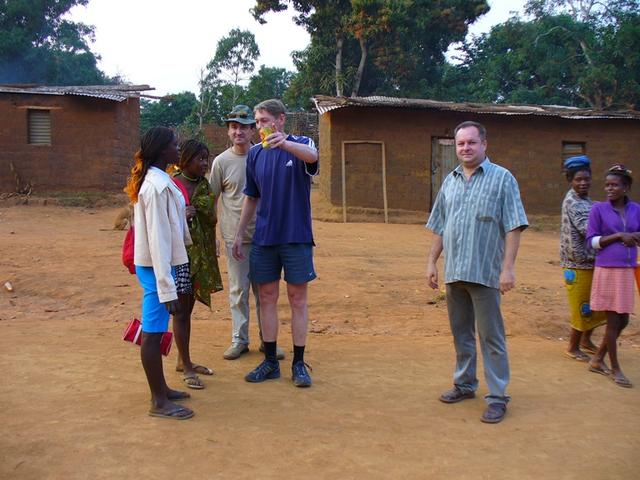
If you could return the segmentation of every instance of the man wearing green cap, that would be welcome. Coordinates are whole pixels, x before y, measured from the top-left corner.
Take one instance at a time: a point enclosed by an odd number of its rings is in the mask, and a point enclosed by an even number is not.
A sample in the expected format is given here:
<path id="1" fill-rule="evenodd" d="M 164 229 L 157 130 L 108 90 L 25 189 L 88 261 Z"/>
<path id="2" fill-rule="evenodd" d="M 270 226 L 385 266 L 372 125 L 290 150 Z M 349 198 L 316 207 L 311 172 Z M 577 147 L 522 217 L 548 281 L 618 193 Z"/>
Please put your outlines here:
<path id="1" fill-rule="evenodd" d="M 251 221 L 244 236 L 242 248 L 246 255 L 244 260 L 235 260 L 232 255 L 232 247 L 243 204 L 247 157 L 255 132 L 255 121 L 252 110 L 247 105 L 236 105 L 225 120 L 232 146 L 223 152 L 214 159 L 210 176 L 211 189 L 220 207 L 218 211 L 221 234 L 225 244 L 228 272 L 229 298 L 232 317 L 232 337 L 231 344 L 223 354 L 224 359 L 232 360 L 249 351 L 249 319 L 250 315 L 249 290 L 253 290 L 256 303 L 256 312 L 260 326 L 259 303 L 256 286 L 251 284 L 249 277 L 249 252 L 255 227 L 255 216 Z M 284 352 L 280 350 L 277 355 L 284 359 Z"/>

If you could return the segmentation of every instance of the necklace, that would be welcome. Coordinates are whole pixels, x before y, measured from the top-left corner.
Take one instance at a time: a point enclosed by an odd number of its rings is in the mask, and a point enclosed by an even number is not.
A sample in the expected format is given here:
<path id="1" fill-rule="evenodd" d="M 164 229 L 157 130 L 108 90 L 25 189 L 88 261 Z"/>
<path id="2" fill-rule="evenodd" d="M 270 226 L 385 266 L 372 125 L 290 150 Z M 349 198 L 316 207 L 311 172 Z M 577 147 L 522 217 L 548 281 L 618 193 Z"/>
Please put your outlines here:
<path id="1" fill-rule="evenodd" d="M 181 172 L 181 173 L 184 178 L 189 181 L 194 182 L 198 182 L 200 179 L 200 177 L 196 178 L 195 179 L 191 178 L 184 173 L 184 171 Z"/>

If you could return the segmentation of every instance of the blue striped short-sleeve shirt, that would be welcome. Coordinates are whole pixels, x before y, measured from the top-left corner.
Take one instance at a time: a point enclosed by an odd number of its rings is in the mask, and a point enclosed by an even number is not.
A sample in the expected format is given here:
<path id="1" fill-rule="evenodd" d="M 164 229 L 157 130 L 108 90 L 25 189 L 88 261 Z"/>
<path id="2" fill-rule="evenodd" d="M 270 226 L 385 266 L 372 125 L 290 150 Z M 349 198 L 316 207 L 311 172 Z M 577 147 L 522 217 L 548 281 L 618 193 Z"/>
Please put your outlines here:
<path id="1" fill-rule="evenodd" d="M 515 229 L 528 226 L 528 221 L 521 201 L 519 189 L 516 179 L 507 169 L 492 163 L 486 158 L 467 182 L 460 165 L 446 177 L 438 194 L 426 227 L 443 238 L 443 247 L 445 258 L 445 283 L 463 281 L 481 284 L 493 288 L 499 288 L 499 278 L 502 266 L 506 233 Z"/>

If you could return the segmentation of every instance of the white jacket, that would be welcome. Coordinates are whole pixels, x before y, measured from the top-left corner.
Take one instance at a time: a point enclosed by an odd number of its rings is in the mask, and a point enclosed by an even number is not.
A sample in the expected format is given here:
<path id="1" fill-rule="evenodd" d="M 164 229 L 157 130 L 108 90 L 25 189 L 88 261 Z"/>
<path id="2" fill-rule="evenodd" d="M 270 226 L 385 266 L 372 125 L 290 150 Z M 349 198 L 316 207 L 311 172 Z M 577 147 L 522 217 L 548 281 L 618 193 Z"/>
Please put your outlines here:
<path id="1" fill-rule="evenodd" d="M 156 280 L 159 299 L 161 303 L 177 299 L 176 285 L 171 272 L 171 267 L 189 262 L 185 245 L 191 245 L 192 241 L 190 236 L 185 213 L 185 200 L 180 190 L 173 182 L 167 173 L 155 167 L 150 167 L 147 172 L 138 195 L 138 201 L 134 206 L 134 233 L 135 237 L 134 254 L 134 265 L 153 267 Z"/>

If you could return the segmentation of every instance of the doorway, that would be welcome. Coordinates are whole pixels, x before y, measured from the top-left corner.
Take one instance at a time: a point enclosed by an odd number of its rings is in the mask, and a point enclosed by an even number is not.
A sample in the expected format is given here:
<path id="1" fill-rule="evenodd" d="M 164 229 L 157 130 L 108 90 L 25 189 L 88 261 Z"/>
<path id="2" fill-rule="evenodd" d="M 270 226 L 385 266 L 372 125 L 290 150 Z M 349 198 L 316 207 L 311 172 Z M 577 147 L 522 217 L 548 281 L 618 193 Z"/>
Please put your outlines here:
<path id="1" fill-rule="evenodd" d="M 454 138 L 446 137 L 432 137 L 431 176 L 431 196 L 430 209 L 431 211 L 443 181 L 450 172 L 455 169 L 458 163 L 455 151 L 455 142 Z"/>

